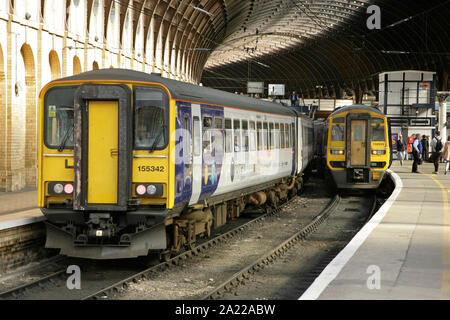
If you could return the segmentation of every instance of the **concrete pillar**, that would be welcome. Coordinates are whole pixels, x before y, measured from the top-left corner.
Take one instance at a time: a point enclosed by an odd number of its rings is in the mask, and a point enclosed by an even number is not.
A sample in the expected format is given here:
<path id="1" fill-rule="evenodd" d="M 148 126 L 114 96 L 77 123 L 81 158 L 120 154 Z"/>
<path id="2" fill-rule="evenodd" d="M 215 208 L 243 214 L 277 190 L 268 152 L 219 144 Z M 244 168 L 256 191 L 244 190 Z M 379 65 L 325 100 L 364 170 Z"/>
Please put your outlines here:
<path id="1" fill-rule="evenodd" d="M 447 128 L 446 124 L 447 116 L 447 103 L 444 99 L 444 101 L 439 101 L 439 130 L 441 134 L 443 144 L 445 142 L 447 138 Z"/>
<path id="2" fill-rule="evenodd" d="M 447 127 L 446 123 L 447 119 L 447 101 L 450 96 L 450 91 L 445 91 L 447 92 L 437 92 L 437 96 L 439 103 L 439 121 L 438 125 L 440 133 L 442 138 L 442 142 L 445 143 L 447 139 Z"/>

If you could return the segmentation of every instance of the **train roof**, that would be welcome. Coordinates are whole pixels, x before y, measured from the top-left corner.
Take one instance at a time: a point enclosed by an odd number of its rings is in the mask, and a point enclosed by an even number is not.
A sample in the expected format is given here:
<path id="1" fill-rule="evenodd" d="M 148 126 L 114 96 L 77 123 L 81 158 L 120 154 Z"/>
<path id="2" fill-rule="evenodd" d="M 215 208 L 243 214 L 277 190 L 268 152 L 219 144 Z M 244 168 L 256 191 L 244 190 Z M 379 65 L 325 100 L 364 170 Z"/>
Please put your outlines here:
<path id="1" fill-rule="evenodd" d="M 100 69 L 86 72 L 52 81 L 53 83 L 64 81 L 78 81 L 101 80 L 108 80 L 112 81 L 116 80 L 134 82 L 149 82 L 160 83 L 169 89 L 173 99 L 186 100 L 186 101 L 224 106 L 282 115 L 294 116 L 301 117 L 298 113 L 288 107 L 275 103 L 252 98 L 231 93 L 211 88 L 191 84 L 166 78 L 156 74 L 151 74 L 133 70 L 125 69 Z"/>
<path id="2" fill-rule="evenodd" d="M 357 109 L 361 109 L 377 113 L 383 116 L 385 116 L 380 110 L 374 107 L 372 107 L 360 104 L 357 104 L 353 105 L 341 107 L 337 109 L 330 114 L 330 118 L 331 117 L 340 113 L 349 111 Z"/>

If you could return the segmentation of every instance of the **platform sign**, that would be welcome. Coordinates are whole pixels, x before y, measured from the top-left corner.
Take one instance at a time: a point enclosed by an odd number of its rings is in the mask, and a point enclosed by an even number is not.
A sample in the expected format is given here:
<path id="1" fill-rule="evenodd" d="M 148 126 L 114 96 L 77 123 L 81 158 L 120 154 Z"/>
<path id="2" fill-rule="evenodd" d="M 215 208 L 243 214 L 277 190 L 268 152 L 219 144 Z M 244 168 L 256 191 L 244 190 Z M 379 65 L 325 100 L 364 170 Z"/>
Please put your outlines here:
<path id="1" fill-rule="evenodd" d="M 271 96 L 284 96 L 285 94 L 285 85 L 283 84 L 269 84 L 268 87 L 268 95 Z"/>
<path id="2" fill-rule="evenodd" d="M 247 93 L 252 94 L 258 93 L 259 94 L 263 94 L 264 92 L 264 82 L 254 82 L 248 81 L 247 84 Z"/>

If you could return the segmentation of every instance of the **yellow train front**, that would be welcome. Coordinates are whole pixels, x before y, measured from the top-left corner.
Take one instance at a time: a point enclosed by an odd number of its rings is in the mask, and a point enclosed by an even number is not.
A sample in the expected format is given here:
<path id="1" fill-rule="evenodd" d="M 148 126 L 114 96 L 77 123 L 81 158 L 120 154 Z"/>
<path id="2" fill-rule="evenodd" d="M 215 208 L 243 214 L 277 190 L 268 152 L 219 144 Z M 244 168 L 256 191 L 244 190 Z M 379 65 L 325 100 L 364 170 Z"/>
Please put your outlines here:
<path id="1" fill-rule="evenodd" d="M 325 124 L 326 129 L 325 134 L 326 168 L 330 172 L 335 184 L 338 189 L 376 189 L 380 184 L 386 171 L 390 166 L 392 158 L 392 147 L 390 129 L 388 118 L 381 112 L 377 109 L 363 105 L 353 105 L 340 108 L 334 111 L 328 118 Z"/>

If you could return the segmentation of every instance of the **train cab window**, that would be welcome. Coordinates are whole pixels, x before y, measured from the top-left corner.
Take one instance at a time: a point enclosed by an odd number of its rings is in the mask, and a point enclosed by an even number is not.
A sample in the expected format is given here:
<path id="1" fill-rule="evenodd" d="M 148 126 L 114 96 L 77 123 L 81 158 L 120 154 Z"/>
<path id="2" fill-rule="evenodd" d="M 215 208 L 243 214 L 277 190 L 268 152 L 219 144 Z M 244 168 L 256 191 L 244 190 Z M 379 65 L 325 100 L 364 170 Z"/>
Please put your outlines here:
<path id="1" fill-rule="evenodd" d="M 225 119 L 225 152 L 228 153 L 232 152 L 232 124 L 231 119 Z"/>
<path id="2" fill-rule="evenodd" d="M 199 117 L 195 116 L 193 119 L 193 135 L 194 139 L 193 144 L 194 154 L 195 156 L 199 156 L 200 154 L 200 143 L 201 145 L 200 132 L 201 130 Z"/>
<path id="3" fill-rule="evenodd" d="M 264 145 L 264 150 L 269 150 L 269 139 L 268 130 L 268 126 L 267 122 L 264 122 L 263 125 L 263 134 L 265 142 Z"/>
<path id="4" fill-rule="evenodd" d="M 240 120 L 236 119 L 233 120 L 234 136 L 234 152 L 240 152 L 241 150 L 241 146 L 240 127 Z"/>
<path id="5" fill-rule="evenodd" d="M 206 155 L 211 155 L 212 153 L 211 137 L 212 125 L 212 117 L 205 116 L 204 118 L 203 116 L 203 138 L 202 142 L 203 146 L 203 154 Z"/>
<path id="6" fill-rule="evenodd" d="M 257 124 L 257 150 L 262 150 L 263 148 L 263 138 L 262 123 L 258 121 Z"/>
<path id="7" fill-rule="evenodd" d="M 135 132 L 134 143 L 136 149 L 145 149 L 160 150 L 166 147 L 168 140 L 167 118 L 168 98 L 166 94 L 163 90 L 156 88 L 136 87 L 134 92 L 135 120 Z"/>
<path id="8" fill-rule="evenodd" d="M 379 118 L 372 118 L 371 121 L 372 137 L 372 141 L 385 141 L 385 131 L 384 120 Z"/>
<path id="9" fill-rule="evenodd" d="M 250 121 L 249 124 L 249 129 L 250 143 L 249 150 L 251 151 L 255 151 L 256 149 L 256 138 L 255 123 L 254 121 Z"/>
<path id="10" fill-rule="evenodd" d="M 244 152 L 249 151 L 249 142 L 248 125 L 248 121 L 246 120 L 242 120 L 242 134 L 243 142 L 242 149 Z"/>
<path id="11" fill-rule="evenodd" d="M 281 142 L 281 146 L 279 147 L 284 148 L 285 148 L 285 139 L 284 124 L 280 124 L 280 130 Z"/>
<path id="12" fill-rule="evenodd" d="M 334 118 L 333 121 L 331 129 L 331 141 L 344 141 L 345 135 L 345 125 L 344 127 L 345 119 L 342 117 L 338 117 L 340 118 Z"/>
<path id="13" fill-rule="evenodd" d="M 64 149 L 72 149 L 74 144 L 73 141 L 74 113 L 74 108 L 73 104 L 76 87 L 58 87 L 49 90 L 45 97 L 45 140 L 44 138 L 46 146 L 50 148 L 57 148 L 61 151 Z"/>

